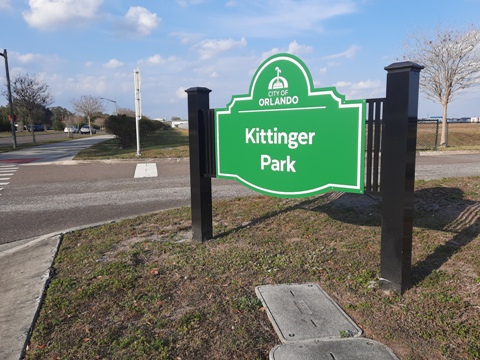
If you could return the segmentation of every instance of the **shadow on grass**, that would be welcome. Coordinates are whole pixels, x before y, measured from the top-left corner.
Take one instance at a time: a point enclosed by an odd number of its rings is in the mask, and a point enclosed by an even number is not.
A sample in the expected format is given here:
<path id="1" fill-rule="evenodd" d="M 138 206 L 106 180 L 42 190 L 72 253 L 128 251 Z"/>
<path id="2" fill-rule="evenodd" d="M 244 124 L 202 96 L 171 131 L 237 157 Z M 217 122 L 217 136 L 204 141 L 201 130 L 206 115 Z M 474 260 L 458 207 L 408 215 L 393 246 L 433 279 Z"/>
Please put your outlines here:
<path id="1" fill-rule="evenodd" d="M 415 204 L 414 227 L 447 232 L 454 234 L 452 238 L 443 244 L 437 246 L 432 253 L 412 266 L 412 286 L 417 285 L 432 273 L 437 270 L 455 254 L 478 237 L 480 233 L 480 203 L 465 199 L 462 189 L 451 187 L 436 187 L 417 190 L 414 197 Z M 215 240 L 246 228 L 257 225 L 273 217 L 299 209 L 325 213 L 335 220 L 360 226 L 368 226 L 381 227 L 381 198 L 378 194 L 373 196 L 341 193 L 328 193 L 321 196 L 308 199 L 253 219 L 247 223 L 214 236 Z"/>
<path id="2" fill-rule="evenodd" d="M 444 243 L 435 247 L 434 251 L 412 266 L 412 286 L 417 285 L 448 261 L 451 257 L 473 241 L 480 235 L 480 203 L 466 199 L 462 190 L 457 188 L 436 187 L 421 190 L 416 193 L 414 226 L 447 232 L 453 234 L 453 237 Z"/>
<path id="3" fill-rule="evenodd" d="M 310 198 L 294 205 L 288 206 L 283 209 L 266 213 L 265 215 L 255 218 L 246 223 L 236 227 L 213 236 L 213 239 L 218 239 L 239 231 L 246 228 L 261 224 L 265 221 L 279 215 L 287 213 L 297 209 L 310 209 L 310 207 L 315 204 L 317 207 L 319 202 L 325 201 L 329 194 L 318 197 Z"/>
<path id="4" fill-rule="evenodd" d="M 443 244 L 436 246 L 433 252 L 426 256 L 423 260 L 419 261 L 412 266 L 412 286 L 417 285 L 446 262 L 456 253 L 476 239 L 480 233 L 480 203 L 466 199 L 462 190 L 455 187 L 434 187 L 416 190 L 414 196 L 414 227 L 447 232 L 453 234 L 452 238 Z M 353 194 L 343 194 L 330 207 L 320 208 L 319 211 L 324 211 L 331 217 L 338 221 L 351 223 L 361 226 L 376 226 L 381 227 L 381 210 L 380 203 L 377 210 L 356 204 Z M 366 213 L 373 210 L 376 216 L 366 217 Z M 345 210 L 339 211 L 334 209 L 339 206 L 343 206 Z M 355 216 L 355 212 L 363 211 L 363 215 L 359 213 Z M 358 200 L 363 199 L 358 196 Z M 363 197 L 364 205 L 366 205 Z"/>

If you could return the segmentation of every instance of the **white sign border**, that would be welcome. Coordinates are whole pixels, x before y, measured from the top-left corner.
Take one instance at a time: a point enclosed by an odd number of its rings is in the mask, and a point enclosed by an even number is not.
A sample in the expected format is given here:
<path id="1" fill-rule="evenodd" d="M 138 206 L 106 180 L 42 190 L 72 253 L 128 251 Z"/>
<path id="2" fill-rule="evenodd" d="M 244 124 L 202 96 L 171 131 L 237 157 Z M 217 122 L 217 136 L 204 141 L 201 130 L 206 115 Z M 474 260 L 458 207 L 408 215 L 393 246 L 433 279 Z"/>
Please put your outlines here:
<path id="1" fill-rule="evenodd" d="M 249 95 L 245 97 L 234 97 L 226 110 L 221 110 L 215 111 L 215 122 L 216 126 L 215 130 L 216 152 L 216 169 L 217 175 L 234 178 L 252 188 L 264 193 L 282 196 L 299 196 L 319 192 L 330 187 L 334 187 L 342 189 L 359 190 L 364 186 L 361 183 L 362 175 L 365 170 L 362 166 L 364 155 L 362 151 L 362 135 L 364 130 L 363 111 L 363 104 L 359 103 L 353 104 L 342 104 L 341 98 L 338 98 L 332 90 L 312 91 L 308 75 L 303 67 L 296 59 L 286 56 L 277 56 L 268 61 L 257 71 L 252 83 Z M 358 108 L 358 127 L 357 170 L 356 185 L 334 184 L 330 183 L 317 188 L 307 190 L 290 192 L 270 190 L 251 183 L 237 174 L 222 173 L 220 170 L 220 146 L 219 142 L 220 136 L 219 126 L 220 120 L 220 115 L 226 115 L 231 114 L 231 110 L 237 101 L 249 101 L 253 100 L 253 93 L 257 81 L 264 69 L 272 63 L 281 60 L 285 60 L 294 63 L 300 69 L 304 76 L 308 90 L 308 96 L 320 96 L 329 95 L 339 104 L 339 109 L 344 108 Z M 261 112 L 266 110 L 246 110 L 242 112 Z M 272 111 L 291 110 L 291 107 L 286 109 L 272 109 Z M 309 109 L 307 108 L 298 108 L 298 110 Z"/>

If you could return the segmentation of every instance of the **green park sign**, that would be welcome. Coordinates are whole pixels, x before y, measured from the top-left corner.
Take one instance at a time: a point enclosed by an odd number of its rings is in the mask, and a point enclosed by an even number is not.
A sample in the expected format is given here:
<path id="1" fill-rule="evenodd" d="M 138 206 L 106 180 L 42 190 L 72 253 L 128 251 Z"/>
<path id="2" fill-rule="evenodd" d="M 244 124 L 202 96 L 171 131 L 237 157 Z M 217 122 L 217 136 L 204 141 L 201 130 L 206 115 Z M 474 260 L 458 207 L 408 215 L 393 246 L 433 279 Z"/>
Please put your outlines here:
<path id="1" fill-rule="evenodd" d="M 216 158 L 216 178 L 235 179 L 249 188 L 267 195 L 281 197 L 305 197 L 332 191 L 363 193 L 364 185 L 364 162 L 365 100 L 346 100 L 334 87 L 322 88 L 314 88 L 311 75 L 305 64 L 298 58 L 289 54 L 279 54 L 269 58 L 260 65 L 253 77 L 248 95 L 235 95 L 225 109 L 216 109 L 214 118 Z"/>

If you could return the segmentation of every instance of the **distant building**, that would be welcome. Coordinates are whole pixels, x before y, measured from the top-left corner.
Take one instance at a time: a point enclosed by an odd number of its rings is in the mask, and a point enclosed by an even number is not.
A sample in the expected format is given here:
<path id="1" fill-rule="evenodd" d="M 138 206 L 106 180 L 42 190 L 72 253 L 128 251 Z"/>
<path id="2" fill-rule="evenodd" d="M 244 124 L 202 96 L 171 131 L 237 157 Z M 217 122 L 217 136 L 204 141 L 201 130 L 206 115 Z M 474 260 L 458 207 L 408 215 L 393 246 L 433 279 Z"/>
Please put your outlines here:
<path id="1" fill-rule="evenodd" d="M 171 120 L 171 127 L 173 128 L 177 128 L 188 129 L 188 120 Z"/>

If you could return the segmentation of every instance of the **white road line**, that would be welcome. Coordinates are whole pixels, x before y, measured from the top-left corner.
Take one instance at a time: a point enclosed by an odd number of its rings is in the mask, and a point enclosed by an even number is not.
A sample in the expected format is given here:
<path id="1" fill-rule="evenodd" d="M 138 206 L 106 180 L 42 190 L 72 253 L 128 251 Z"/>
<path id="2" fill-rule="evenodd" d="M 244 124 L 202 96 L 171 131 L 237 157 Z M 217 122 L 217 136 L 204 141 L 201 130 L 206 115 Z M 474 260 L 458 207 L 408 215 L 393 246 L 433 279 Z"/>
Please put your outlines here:
<path id="1" fill-rule="evenodd" d="M 20 168 L 16 165 L 0 165 L 0 191 L 4 190 L 4 186 L 8 185 L 9 183 L 10 177 L 14 175 L 14 173 Z"/>
<path id="2" fill-rule="evenodd" d="M 155 163 L 147 163 L 145 164 L 137 164 L 134 176 L 134 178 L 153 177 L 157 177 L 158 175 L 157 167 Z"/>

